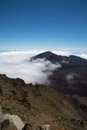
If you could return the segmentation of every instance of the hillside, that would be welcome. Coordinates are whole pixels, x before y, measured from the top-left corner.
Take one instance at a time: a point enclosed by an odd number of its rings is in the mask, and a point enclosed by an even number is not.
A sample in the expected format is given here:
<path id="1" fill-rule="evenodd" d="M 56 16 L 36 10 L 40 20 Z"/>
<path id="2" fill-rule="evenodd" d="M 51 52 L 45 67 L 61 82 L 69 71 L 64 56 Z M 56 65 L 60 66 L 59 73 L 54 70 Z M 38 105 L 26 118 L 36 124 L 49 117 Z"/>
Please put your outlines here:
<path id="1" fill-rule="evenodd" d="M 39 59 L 44 59 L 49 61 L 53 63 L 59 63 L 63 64 L 64 63 L 73 64 L 77 64 L 80 63 L 78 64 L 85 63 L 86 63 L 87 66 L 87 60 L 78 56 L 74 55 L 66 56 L 58 55 L 49 51 L 47 51 L 42 53 L 41 53 L 35 56 L 31 57 L 30 61 L 36 60 Z"/>
<path id="2" fill-rule="evenodd" d="M 4 113 L 16 114 L 20 117 L 21 117 L 24 122 L 28 122 L 34 124 L 51 124 L 54 129 L 52 130 L 87 130 L 87 97 L 80 97 L 77 95 L 66 95 L 53 88 L 48 86 L 40 85 L 25 84 L 25 83 L 23 80 L 19 79 L 11 79 L 4 75 L 0 75 L 0 104 Z"/>
<path id="3" fill-rule="evenodd" d="M 73 94 L 77 94 L 81 96 L 87 96 L 87 65 L 74 65 L 66 67 L 65 66 L 59 69 L 56 69 L 53 73 L 53 74 L 49 76 L 50 82 L 51 80 L 51 85 L 58 89 L 59 90 L 65 92 L 63 93 Z"/>
<path id="4" fill-rule="evenodd" d="M 48 52 L 40 53 L 40 54 L 35 56 L 31 58 L 31 62 L 38 59 L 44 59 L 51 62 L 53 64 L 57 64 L 57 63 L 61 65 L 60 69 L 59 67 L 54 70 L 50 76 L 49 74 L 49 78 L 48 78 L 50 82 L 51 86 L 55 87 L 58 90 L 62 91 L 67 94 L 77 94 L 81 96 L 87 96 L 87 60 L 78 56 L 73 55 L 67 56 L 65 56 L 57 55 L 51 52 L 47 51 Z"/>

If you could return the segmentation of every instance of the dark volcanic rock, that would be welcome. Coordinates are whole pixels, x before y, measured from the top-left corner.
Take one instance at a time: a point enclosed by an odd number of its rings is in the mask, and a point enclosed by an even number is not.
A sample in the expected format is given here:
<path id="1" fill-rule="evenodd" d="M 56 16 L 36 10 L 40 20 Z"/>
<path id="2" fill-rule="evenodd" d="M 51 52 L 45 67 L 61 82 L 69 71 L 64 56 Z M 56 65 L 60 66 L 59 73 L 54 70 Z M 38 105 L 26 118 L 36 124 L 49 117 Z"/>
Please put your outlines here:
<path id="1" fill-rule="evenodd" d="M 42 53 L 41 53 L 33 57 L 31 57 L 30 61 L 36 60 L 39 59 L 44 59 L 49 61 L 53 63 L 54 63 L 58 62 L 62 64 L 71 63 L 69 64 L 74 63 L 75 63 L 78 62 L 76 63 L 80 62 L 78 63 L 85 62 L 87 63 L 87 60 L 78 56 L 72 55 L 68 56 L 70 57 L 58 55 L 53 53 L 49 51 L 47 51 Z"/>
<path id="2" fill-rule="evenodd" d="M 69 58 L 69 60 L 75 62 L 73 61 L 79 62 L 77 61 L 82 62 L 87 61 L 85 59 L 78 56 L 72 55 L 70 55 Z"/>
<path id="3" fill-rule="evenodd" d="M 57 55 L 51 52 L 47 51 L 47 52 L 42 53 L 31 58 L 30 61 L 37 60 L 35 59 L 40 59 L 44 58 L 44 59 L 49 61 L 53 63 L 60 62 L 62 62 L 64 59 L 66 61 L 68 58 L 69 57 Z"/>

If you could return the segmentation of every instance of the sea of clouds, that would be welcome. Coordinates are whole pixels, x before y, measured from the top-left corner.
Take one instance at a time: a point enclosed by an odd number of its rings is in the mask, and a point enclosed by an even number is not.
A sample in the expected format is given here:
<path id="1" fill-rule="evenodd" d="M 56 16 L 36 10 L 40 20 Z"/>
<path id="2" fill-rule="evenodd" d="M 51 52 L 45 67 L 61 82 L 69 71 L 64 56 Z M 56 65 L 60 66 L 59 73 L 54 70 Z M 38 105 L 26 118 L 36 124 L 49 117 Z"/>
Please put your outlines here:
<path id="1" fill-rule="evenodd" d="M 57 69 L 55 68 L 59 68 L 62 66 L 59 64 L 54 64 L 48 61 L 45 61 L 45 59 L 40 59 L 30 62 L 30 59 L 31 57 L 36 55 L 44 51 L 9 51 L 7 52 L 0 52 L 0 74 L 6 74 L 8 77 L 13 78 L 19 78 L 23 79 L 26 83 L 33 83 L 33 84 L 37 83 L 44 84 L 48 84 L 50 83 L 48 77 L 52 74 L 53 70 Z M 67 56 L 71 54 L 69 53 L 67 53 L 62 51 L 56 52 L 58 51 L 52 51 L 55 53 L 61 55 L 67 55 Z M 82 58 L 87 58 L 87 55 L 85 54 L 81 54 L 78 56 L 84 57 Z"/>
<path id="2" fill-rule="evenodd" d="M 34 51 L 30 52 L 32 51 L 27 52 L 19 51 L 12 51 L 10 52 L 1 52 L 0 55 L 0 74 L 5 74 L 9 77 L 14 78 L 19 78 L 23 79 L 26 83 L 31 83 L 31 81 L 34 85 L 36 83 L 45 84 L 49 84 L 48 76 L 52 74 L 52 71 L 59 67 L 61 67 L 61 65 L 59 64 L 52 64 L 51 62 L 47 61 L 46 61 L 43 59 L 41 59 L 30 62 L 30 58 L 35 55 L 39 53 L 39 52 Z"/>

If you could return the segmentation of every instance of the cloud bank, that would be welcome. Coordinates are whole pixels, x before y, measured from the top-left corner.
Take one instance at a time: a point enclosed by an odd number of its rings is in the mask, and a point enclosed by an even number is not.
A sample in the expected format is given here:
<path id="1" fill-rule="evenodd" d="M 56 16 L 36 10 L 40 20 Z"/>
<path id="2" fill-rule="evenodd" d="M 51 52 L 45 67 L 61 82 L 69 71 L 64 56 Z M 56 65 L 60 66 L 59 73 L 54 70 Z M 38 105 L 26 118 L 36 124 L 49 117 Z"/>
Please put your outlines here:
<path id="1" fill-rule="evenodd" d="M 39 59 L 32 62 L 29 61 L 31 56 L 33 56 L 37 54 L 38 52 L 35 51 L 31 52 L 17 52 L 14 51 L 10 52 L 4 52 L 0 53 L 0 74 L 5 74 L 9 77 L 14 78 L 19 78 L 23 79 L 26 83 L 31 83 L 31 81 L 34 85 L 36 83 L 45 84 L 49 84 L 48 76 L 52 74 L 52 71 L 59 67 L 61 67 L 61 65 L 59 64 L 52 64 L 51 62 L 47 61 L 46 61 L 43 59 Z"/>
<path id="2" fill-rule="evenodd" d="M 44 50 L 42 51 L 38 51 L 34 50 L 36 51 L 14 51 L 4 52 L 0 52 L 0 74 L 5 74 L 9 77 L 14 78 L 19 78 L 23 79 L 26 83 L 31 83 L 31 81 L 34 85 L 36 83 L 45 84 L 49 84 L 48 76 L 52 74 L 52 71 L 56 69 L 57 68 L 61 67 L 61 65 L 59 64 L 52 64 L 51 62 L 47 61 L 46 61 L 43 59 L 39 59 L 32 62 L 29 61 L 31 57 L 36 55 L 42 52 L 44 52 Z M 73 53 L 62 51 L 51 51 L 54 53 L 60 55 L 64 55 L 68 56 L 72 54 Z M 77 55 L 82 57 L 86 59 L 87 59 L 87 54 L 77 54 Z M 66 78 L 70 78 L 72 77 L 71 75 L 68 77 Z"/>

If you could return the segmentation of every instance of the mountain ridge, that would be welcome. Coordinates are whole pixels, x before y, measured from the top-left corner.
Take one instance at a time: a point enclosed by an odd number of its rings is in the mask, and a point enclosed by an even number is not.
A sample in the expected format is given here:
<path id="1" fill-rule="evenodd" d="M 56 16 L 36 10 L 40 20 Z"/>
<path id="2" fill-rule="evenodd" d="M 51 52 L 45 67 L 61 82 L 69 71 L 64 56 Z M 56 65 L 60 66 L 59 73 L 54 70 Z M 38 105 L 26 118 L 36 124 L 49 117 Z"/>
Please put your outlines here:
<path id="1" fill-rule="evenodd" d="M 75 55 L 65 56 L 58 55 L 49 51 L 47 51 L 42 53 L 41 53 L 37 55 L 30 58 L 30 62 L 31 61 L 44 58 L 44 59 L 49 61 L 53 63 L 60 62 L 58 63 L 62 63 L 62 61 L 69 62 L 69 63 L 73 62 L 77 62 L 75 61 L 80 62 L 87 62 L 87 60 L 78 56 Z"/>
<path id="2" fill-rule="evenodd" d="M 61 64 L 61 67 L 60 68 L 56 68 L 52 73 L 52 74 L 48 76 L 48 79 L 53 87 L 57 89 L 64 92 L 64 93 L 73 94 L 77 94 L 81 96 L 86 96 L 87 94 L 87 60 L 83 58 L 73 55 L 68 56 L 70 57 L 57 55 L 51 52 L 47 51 L 47 52 L 40 53 L 40 54 L 35 56 L 31 58 L 31 61 L 36 60 L 40 58 L 50 61 L 52 64 L 56 64 L 57 63 Z"/>

